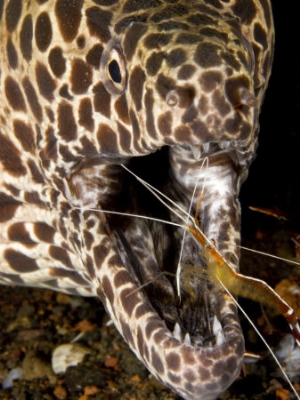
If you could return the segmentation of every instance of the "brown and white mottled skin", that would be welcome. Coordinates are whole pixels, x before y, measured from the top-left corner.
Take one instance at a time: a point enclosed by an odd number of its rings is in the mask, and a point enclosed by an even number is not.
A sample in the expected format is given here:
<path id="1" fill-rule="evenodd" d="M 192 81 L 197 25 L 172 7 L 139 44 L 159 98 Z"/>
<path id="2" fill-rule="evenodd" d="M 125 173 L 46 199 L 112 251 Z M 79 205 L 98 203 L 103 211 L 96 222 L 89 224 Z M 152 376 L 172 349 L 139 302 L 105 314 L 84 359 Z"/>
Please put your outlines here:
<path id="1" fill-rule="evenodd" d="M 147 155 L 165 147 L 164 163 L 158 170 L 160 188 L 187 210 L 196 180 L 200 176 L 198 192 L 205 185 L 199 218 L 205 234 L 213 240 L 225 258 L 238 269 L 240 213 L 237 196 L 240 184 L 245 178 L 257 146 L 258 116 L 271 69 L 274 31 L 269 0 L 0 0 L 0 163 L 1 167 L 0 184 L 0 283 L 37 286 L 85 296 L 99 296 L 119 331 L 137 356 L 159 380 L 186 399 L 215 399 L 239 374 L 243 357 L 243 338 L 233 301 L 221 289 L 211 291 L 212 284 L 204 279 L 199 283 L 182 281 L 181 302 L 177 297 L 173 281 L 168 275 L 153 279 L 161 271 L 176 272 L 183 230 L 136 218 L 123 218 L 102 213 L 101 209 L 146 214 L 176 220 L 171 213 L 155 204 L 119 164 L 128 164 L 139 171 L 145 159 L 146 170 L 152 167 L 147 156 L 136 166 L 134 158 Z M 184 242 L 181 263 L 199 265 L 204 262 L 198 245 L 188 236 Z M 222 325 L 221 333 L 209 327 L 217 319 Z M 208 156 L 209 166 L 201 170 L 203 158 Z M 141 290 L 135 289 L 150 279 L 151 283 Z"/>

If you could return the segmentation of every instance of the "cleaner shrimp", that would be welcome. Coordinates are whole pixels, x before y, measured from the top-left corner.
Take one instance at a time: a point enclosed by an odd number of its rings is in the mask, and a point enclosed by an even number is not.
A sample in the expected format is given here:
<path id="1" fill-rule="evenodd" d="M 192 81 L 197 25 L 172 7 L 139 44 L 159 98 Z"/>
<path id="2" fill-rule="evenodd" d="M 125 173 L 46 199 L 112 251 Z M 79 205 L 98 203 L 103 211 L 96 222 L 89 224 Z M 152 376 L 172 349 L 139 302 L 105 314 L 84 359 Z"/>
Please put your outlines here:
<path id="1" fill-rule="evenodd" d="M 198 218 L 203 192 L 206 188 L 204 183 L 201 193 L 197 203 L 195 217 L 190 216 L 190 210 L 187 212 L 180 207 L 161 192 L 146 182 L 131 171 L 126 167 L 122 167 L 131 174 L 168 208 L 182 220 L 184 233 L 189 232 L 195 240 L 202 248 L 201 256 L 205 258 L 208 269 L 204 272 L 199 266 L 183 265 L 179 261 L 176 275 L 177 293 L 180 299 L 180 274 L 184 275 L 183 281 L 191 278 L 196 279 L 198 274 L 205 273 L 207 278 L 221 286 L 231 297 L 236 296 L 246 298 L 275 310 L 277 314 L 281 314 L 286 320 L 289 326 L 297 346 L 300 346 L 300 321 L 294 309 L 274 290 L 263 280 L 244 275 L 235 271 L 219 252 L 212 241 L 207 238 L 201 229 Z M 269 352 L 274 359 L 297 399 L 300 398 L 296 390 L 293 386 L 288 376 L 278 360 L 275 354 L 265 340 L 241 306 L 236 302 L 241 313 L 244 314 L 267 348 Z M 242 246 L 240 246 L 243 251 L 252 251 L 257 254 L 264 256 L 268 256 L 275 259 L 299 266 L 298 262 L 284 259 Z M 248 354 L 244 356 L 246 360 L 256 360 L 256 355 Z M 204 169 L 208 159 L 204 159 L 202 167 Z M 156 220 L 163 223 L 171 223 L 167 221 Z M 193 195 L 193 197 L 196 191 L 196 186 Z M 142 217 L 138 215 L 134 217 Z"/>

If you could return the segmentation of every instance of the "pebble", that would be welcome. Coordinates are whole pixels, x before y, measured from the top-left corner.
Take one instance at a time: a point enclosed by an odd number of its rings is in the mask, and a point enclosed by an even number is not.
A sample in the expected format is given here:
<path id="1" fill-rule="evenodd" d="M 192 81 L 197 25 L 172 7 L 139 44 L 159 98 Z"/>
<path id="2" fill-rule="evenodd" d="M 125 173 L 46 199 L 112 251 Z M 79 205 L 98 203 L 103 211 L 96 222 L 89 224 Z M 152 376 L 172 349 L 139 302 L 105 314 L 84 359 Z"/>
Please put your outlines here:
<path id="1" fill-rule="evenodd" d="M 5 389 L 12 388 L 13 386 L 13 381 L 19 379 L 23 374 L 23 369 L 19 367 L 16 367 L 10 371 L 4 379 L 2 383 L 2 388 Z"/>
<path id="2" fill-rule="evenodd" d="M 90 352 L 88 349 L 79 344 L 75 343 L 69 344 L 64 344 L 57 347 L 54 351 L 52 355 L 52 368 L 55 374 L 65 373 L 69 366 L 75 366 L 81 362 L 86 354 Z"/>

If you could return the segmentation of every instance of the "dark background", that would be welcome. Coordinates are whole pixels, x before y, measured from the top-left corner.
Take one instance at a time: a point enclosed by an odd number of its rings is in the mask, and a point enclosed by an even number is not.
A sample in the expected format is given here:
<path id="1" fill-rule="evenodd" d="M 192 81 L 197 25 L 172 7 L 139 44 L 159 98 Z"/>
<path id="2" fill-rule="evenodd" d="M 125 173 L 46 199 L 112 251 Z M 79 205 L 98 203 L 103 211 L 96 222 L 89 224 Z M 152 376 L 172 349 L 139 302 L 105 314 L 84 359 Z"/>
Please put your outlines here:
<path id="1" fill-rule="evenodd" d="M 272 0 L 276 34 L 275 55 L 272 74 L 260 117 L 260 126 L 259 147 L 256 159 L 250 168 L 249 177 L 241 191 L 241 198 L 243 214 L 242 231 L 246 236 L 256 229 L 261 222 L 266 220 L 262 215 L 248 210 L 248 206 L 258 206 L 278 210 L 286 215 L 289 221 L 288 226 L 293 232 L 300 232 L 300 127 L 300 20 L 298 12 L 292 6 L 292 1 Z"/>

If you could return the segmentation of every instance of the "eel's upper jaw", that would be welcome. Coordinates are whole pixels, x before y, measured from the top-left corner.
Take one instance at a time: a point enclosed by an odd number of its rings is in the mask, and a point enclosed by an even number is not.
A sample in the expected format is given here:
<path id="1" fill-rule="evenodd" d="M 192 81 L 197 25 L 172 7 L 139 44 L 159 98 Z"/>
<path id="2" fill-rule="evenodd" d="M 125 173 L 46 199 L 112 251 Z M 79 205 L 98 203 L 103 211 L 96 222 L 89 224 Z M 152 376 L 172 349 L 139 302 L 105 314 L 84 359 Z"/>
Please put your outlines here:
<path id="1" fill-rule="evenodd" d="M 200 247 L 189 235 L 185 239 L 180 261 L 180 256 L 183 233 L 182 229 L 162 225 L 156 222 L 136 218 L 125 221 L 115 220 L 111 225 L 115 244 L 123 265 L 129 276 L 131 289 L 120 295 L 121 307 L 127 311 L 116 316 L 118 307 L 114 307 L 115 322 L 127 342 L 153 374 L 165 384 L 186 398 L 195 399 L 202 393 L 202 399 L 212 399 L 227 388 L 238 374 L 243 358 L 243 337 L 238 321 L 234 302 L 221 290 L 213 291 L 211 280 L 199 275 L 205 263 L 202 257 Z M 190 161 L 191 150 L 175 147 L 170 150 L 170 162 L 172 173 L 166 188 L 171 196 L 188 210 L 191 197 L 191 183 L 195 184 L 200 173 L 199 193 L 205 181 L 200 219 L 203 223 L 205 231 L 224 253 L 232 254 L 235 259 L 237 232 L 239 228 L 239 209 L 237 199 L 237 184 L 238 174 L 231 156 L 224 151 L 217 155 L 210 155 L 209 168 L 201 170 L 202 160 Z M 178 297 L 174 276 L 179 260 L 183 266 L 183 273 L 181 281 L 181 298 Z M 139 199 L 136 212 L 145 213 L 150 202 L 152 208 L 155 201 L 151 196 L 146 199 L 142 195 Z M 234 226 L 232 238 L 223 230 L 229 227 L 226 213 L 229 209 Z M 164 212 L 159 217 L 166 218 L 166 211 L 163 206 Z M 140 207 L 143 199 L 146 208 Z M 118 301 L 117 292 L 113 298 Z M 175 220 L 171 213 L 169 219 Z M 127 314 L 125 323 L 123 314 Z"/>

